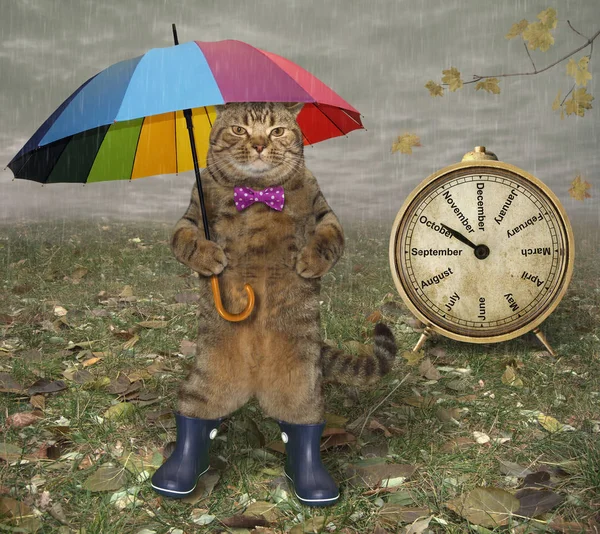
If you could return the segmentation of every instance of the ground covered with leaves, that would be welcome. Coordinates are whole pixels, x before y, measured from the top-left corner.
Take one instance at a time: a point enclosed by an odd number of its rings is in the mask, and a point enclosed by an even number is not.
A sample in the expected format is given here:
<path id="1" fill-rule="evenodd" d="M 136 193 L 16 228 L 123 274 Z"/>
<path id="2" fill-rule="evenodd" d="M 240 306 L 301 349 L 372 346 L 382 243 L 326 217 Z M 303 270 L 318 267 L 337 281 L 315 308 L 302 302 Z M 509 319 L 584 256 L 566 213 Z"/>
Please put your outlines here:
<path id="1" fill-rule="evenodd" d="M 542 327 L 559 357 L 553 358 L 529 335 L 503 344 L 473 345 L 437 338 L 429 340 L 420 354 L 410 353 L 423 327 L 404 307 L 394 287 L 388 267 L 388 228 L 349 228 L 346 257 L 325 277 L 321 303 L 324 339 L 352 351 L 367 351 L 374 323 L 383 319 L 394 331 L 401 351 L 394 371 L 375 388 L 365 391 L 327 385 L 327 425 L 322 444 L 324 462 L 342 488 L 339 505 L 326 509 L 309 509 L 292 498 L 284 479 L 282 447 L 276 422 L 265 418 L 253 402 L 224 422 L 211 450 L 213 469 L 203 477 L 194 495 L 182 501 L 163 499 L 152 491 L 148 479 L 172 447 L 177 386 L 192 359 L 196 330 L 194 276 L 173 258 L 167 246 L 170 226 L 111 223 L 94 224 L 76 222 L 0 227 L 0 426 L 0 530 L 20 532 L 150 533 L 231 532 L 262 534 L 281 532 L 400 533 L 532 532 L 600 533 L 600 273 L 595 243 L 579 239 L 574 279 L 560 306 Z"/>

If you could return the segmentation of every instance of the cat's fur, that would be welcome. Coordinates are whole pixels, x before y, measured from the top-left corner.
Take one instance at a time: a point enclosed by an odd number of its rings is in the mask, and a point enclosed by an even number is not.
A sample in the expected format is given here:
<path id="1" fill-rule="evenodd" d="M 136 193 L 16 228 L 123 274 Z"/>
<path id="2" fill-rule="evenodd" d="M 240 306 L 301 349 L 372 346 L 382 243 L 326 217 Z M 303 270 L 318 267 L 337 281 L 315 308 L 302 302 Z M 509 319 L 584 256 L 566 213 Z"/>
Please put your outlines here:
<path id="1" fill-rule="evenodd" d="M 253 396 L 257 398 L 265 413 L 274 418 L 296 424 L 311 424 L 323 420 L 323 400 L 321 385 L 323 378 L 354 385 L 370 384 L 389 371 L 397 351 L 392 332 L 383 324 L 375 326 L 374 355 L 363 357 L 347 355 L 322 343 L 320 337 L 319 299 L 320 279 L 337 261 L 343 252 L 344 236 L 339 221 L 327 203 L 314 177 L 304 164 L 302 134 L 295 120 L 301 105 L 250 103 L 226 105 L 220 108 L 212 128 L 206 168 L 202 173 L 202 183 L 212 241 L 205 240 L 197 187 L 193 188 L 189 208 L 174 229 L 171 246 L 177 259 L 200 274 L 199 331 L 195 366 L 179 392 L 179 411 L 187 416 L 208 419 L 223 417 L 245 404 Z M 276 185 L 284 185 L 285 207 L 280 213 L 258 202 L 238 213 L 234 204 L 234 186 L 246 186 L 258 190 Z M 255 292 L 256 304 L 249 318 L 241 322 L 228 322 L 218 315 L 213 301 L 208 276 L 218 274 L 223 305 L 230 313 L 241 313 L 246 303 L 244 284 L 249 283 Z"/>

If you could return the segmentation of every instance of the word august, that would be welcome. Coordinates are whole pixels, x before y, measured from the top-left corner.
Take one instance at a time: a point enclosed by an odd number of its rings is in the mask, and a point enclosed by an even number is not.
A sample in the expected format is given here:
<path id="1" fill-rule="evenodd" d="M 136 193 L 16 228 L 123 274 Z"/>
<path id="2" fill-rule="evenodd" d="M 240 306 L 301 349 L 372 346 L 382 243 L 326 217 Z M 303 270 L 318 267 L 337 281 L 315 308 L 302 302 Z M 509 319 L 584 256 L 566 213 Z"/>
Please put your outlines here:
<path id="1" fill-rule="evenodd" d="M 448 267 L 446 270 L 426 280 L 421 280 L 421 289 L 440 283 L 444 279 L 448 277 L 453 274 L 452 268 Z"/>

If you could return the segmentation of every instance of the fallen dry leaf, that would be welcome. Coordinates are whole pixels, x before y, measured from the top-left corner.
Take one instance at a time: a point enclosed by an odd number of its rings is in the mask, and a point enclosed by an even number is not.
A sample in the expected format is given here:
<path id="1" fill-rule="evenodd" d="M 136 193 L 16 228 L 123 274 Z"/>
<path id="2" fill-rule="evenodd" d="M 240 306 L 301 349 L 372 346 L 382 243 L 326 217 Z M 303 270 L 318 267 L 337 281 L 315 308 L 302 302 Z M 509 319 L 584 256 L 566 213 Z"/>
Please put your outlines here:
<path id="1" fill-rule="evenodd" d="M 502 383 L 514 387 L 523 387 L 523 382 L 521 378 L 519 378 L 514 367 L 510 366 L 506 366 L 505 372 L 503 374 L 501 378 Z"/>
<path id="2" fill-rule="evenodd" d="M 379 517 L 386 526 L 395 527 L 399 524 L 413 523 L 429 515 L 431 509 L 423 507 L 409 507 L 396 504 L 385 503 L 379 510 Z"/>
<path id="3" fill-rule="evenodd" d="M 423 359 L 425 355 L 424 351 L 403 351 L 400 356 L 406 360 L 406 364 L 410 366 L 415 366 Z"/>
<path id="4" fill-rule="evenodd" d="M 16 428 L 23 428 L 34 424 L 41 419 L 44 415 L 39 411 L 35 410 L 31 412 L 21 412 L 13 414 L 6 419 L 6 426 Z"/>
<path id="5" fill-rule="evenodd" d="M 125 374 L 121 373 L 115 379 L 111 380 L 110 384 L 107 386 L 106 391 L 112 394 L 122 394 L 127 391 L 131 384 L 130 380 Z"/>
<path id="6" fill-rule="evenodd" d="M 383 432 L 385 437 L 388 438 L 392 437 L 392 433 L 383 425 L 376 419 L 374 418 L 370 418 L 368 428 L 371 430 L 379 430 Z"/>
<path id="7" fill-rule="evenodd" d="M 489 442 L 490 441 L 490 437 L 486 434 L 482 432 L 477 431 L 473 431 L 472 433 L 475 439 L 478 444 L 485 444 Z"/>
<path id="8" fill-rule="evenodd" d="M 30 404 L 35 408 L 40 410 L 44 410 L 45 408 L 45 399 L 44 395 L 33 395 L 30 399 Z"/>
<path id="9" fill-rule="evenodd" d="M 63 317 L 67 315 L 68 313 L 68 311 L 63 307 L 58 305 L 54 307 L 54 315 L 56 315 L 58 317 Z"/>
<path id="10" fill-rule="evenodd" d="M 377 310 L 376 310 L 370 314 L 366 319 L 367 322 L 374 323 L 378 323 L 382 318 L 383 317 L 381 312 Z"/>
<path id="11" fill-rule="evenodd" d="M 466 449 L 471 447 L 477 443 L 470 438 L 464 437 L 458 437 L 448 441 L 443 445 L 441 450 L 444 452 L 450 453 Z"/>
<path id="12" fill-rule="evenodd" d="M 82 362 L 82 365 L 85 369 L 85 367 L 89 367 L 97 363 L 103 359 L 100 357 L 93 357 L 87 359 Z"/>
<path id="13" fill-rule="evenodd" d="M 520 508 L 520 503 L 516 497 L 503 489 L 491 487 L 479 487 L 446 503 L 447 507 L 472 523 L 486 527 L 493 527 L 506 525 L 512 516 Z"/>
<path id="14" fill-rule="evenodd" d="M 438 371 L 429 358 L 425 358 L 421 363 L 419 367 L 419 373 L 423 376 L 429 380 L 439 380 L 441 377 L 441 373 Z"/>
<path id="15" fill-rule="evenodd" d="M 320 450 L 325 450 L 330 448 L 348 445 L 356 441 L 356 437 L 350 433 L 343 431 L 338 433 L 337 432 L 326 436 L 321 441 Z"/>
<path id="16" fill-rule="evenodd" d="M 134 293 L 133 292 L 132 286 L 128 285 L 127 284 L 119 294 L 118 296 L 121 297 L 125 298 L 129 297 L 133 297 Z"/>
<path id="17" fill-rule="evenodd" d="M 550 490 L 542 489 L 527 488 L 519 491 L 515 496 L 518 498 L 520 505 L 516 515 L 533 518 L 538 517 L 542 514 L 556 507 L 564 501 L 564 497 Z"/>
<path id="18" fill-rule="evenodd" d="M 196 504 L 210 495 L 220 478 L 219 472 L 212 468 L 199 478 L 196 487 L 192 493 L 180 501 L 189 504 Z"/>
<path id="19" fill-rule="evenodd" d="M 35 533 L 42 527 L 42 522 L 35 514 L 32 508 L 21 502 L 6 496 L 0 496 L 0 517 L 4 522 L 19 528 L 13 530 L 18 532 Z"/>
<path id="20" fill-rule="evenodd" d="M 160 329 L 164 328 L 168 326 L 168 321 L 156 320 L 150 320 L 148 321 L 144 321 L 137 323 L 139 327 L 140 326 L 144 328 L 151 329 Z"/>
<path id="21" fill-rule="evenodd" d="M 395 481 L 401 483 L 398 479 L 406 479 L 413 475 L 416 469 L 416 466 L 405 464 L 375 464 L 373 465 L 349 465 L 346 471 L 346 475 L 349 483 L 354 486 L 371 488 L 378 487 L 392 487 Z"/>
<path id="22" fill-rule="evenodd" d="M 0 392 L 5 393 L 9 393 L 24 394 L 25 392 L 24 387 L 20 383 L 15 380 L 13 376 L 8 373 L 0 373 Z"/>
<path id="23" fill-rule="evenodd" d="M 126 470 L 122 467 L 105 466 L 101 466 L 98 470 L 86 479 L 82 485 L 83 488 L 91 492 L 110 491 L 115 491 L 121 489 L 126 484 L 127 480 Z"/>

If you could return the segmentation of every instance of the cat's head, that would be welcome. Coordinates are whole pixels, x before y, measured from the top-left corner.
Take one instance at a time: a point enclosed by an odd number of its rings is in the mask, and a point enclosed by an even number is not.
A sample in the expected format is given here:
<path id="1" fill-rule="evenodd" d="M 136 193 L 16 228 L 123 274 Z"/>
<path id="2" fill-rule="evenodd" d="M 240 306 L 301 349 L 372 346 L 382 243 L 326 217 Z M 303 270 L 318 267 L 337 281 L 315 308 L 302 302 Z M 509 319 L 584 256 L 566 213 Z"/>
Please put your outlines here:
<path id="1" fill-rule="evenodd" d="M 302 108 L 302 104 L 274 103 L 232 103 L 217 107 L 217 117 L 212 127 L 210 138 L 209 156 L 207 162 L 208 169 L 218 181 L 228 185 L 244 185 L 250 187 L 265 187 L 269 185 L 280 185 L 304 166 L 303 149 L 303 136 L 295 119 Z"/>

